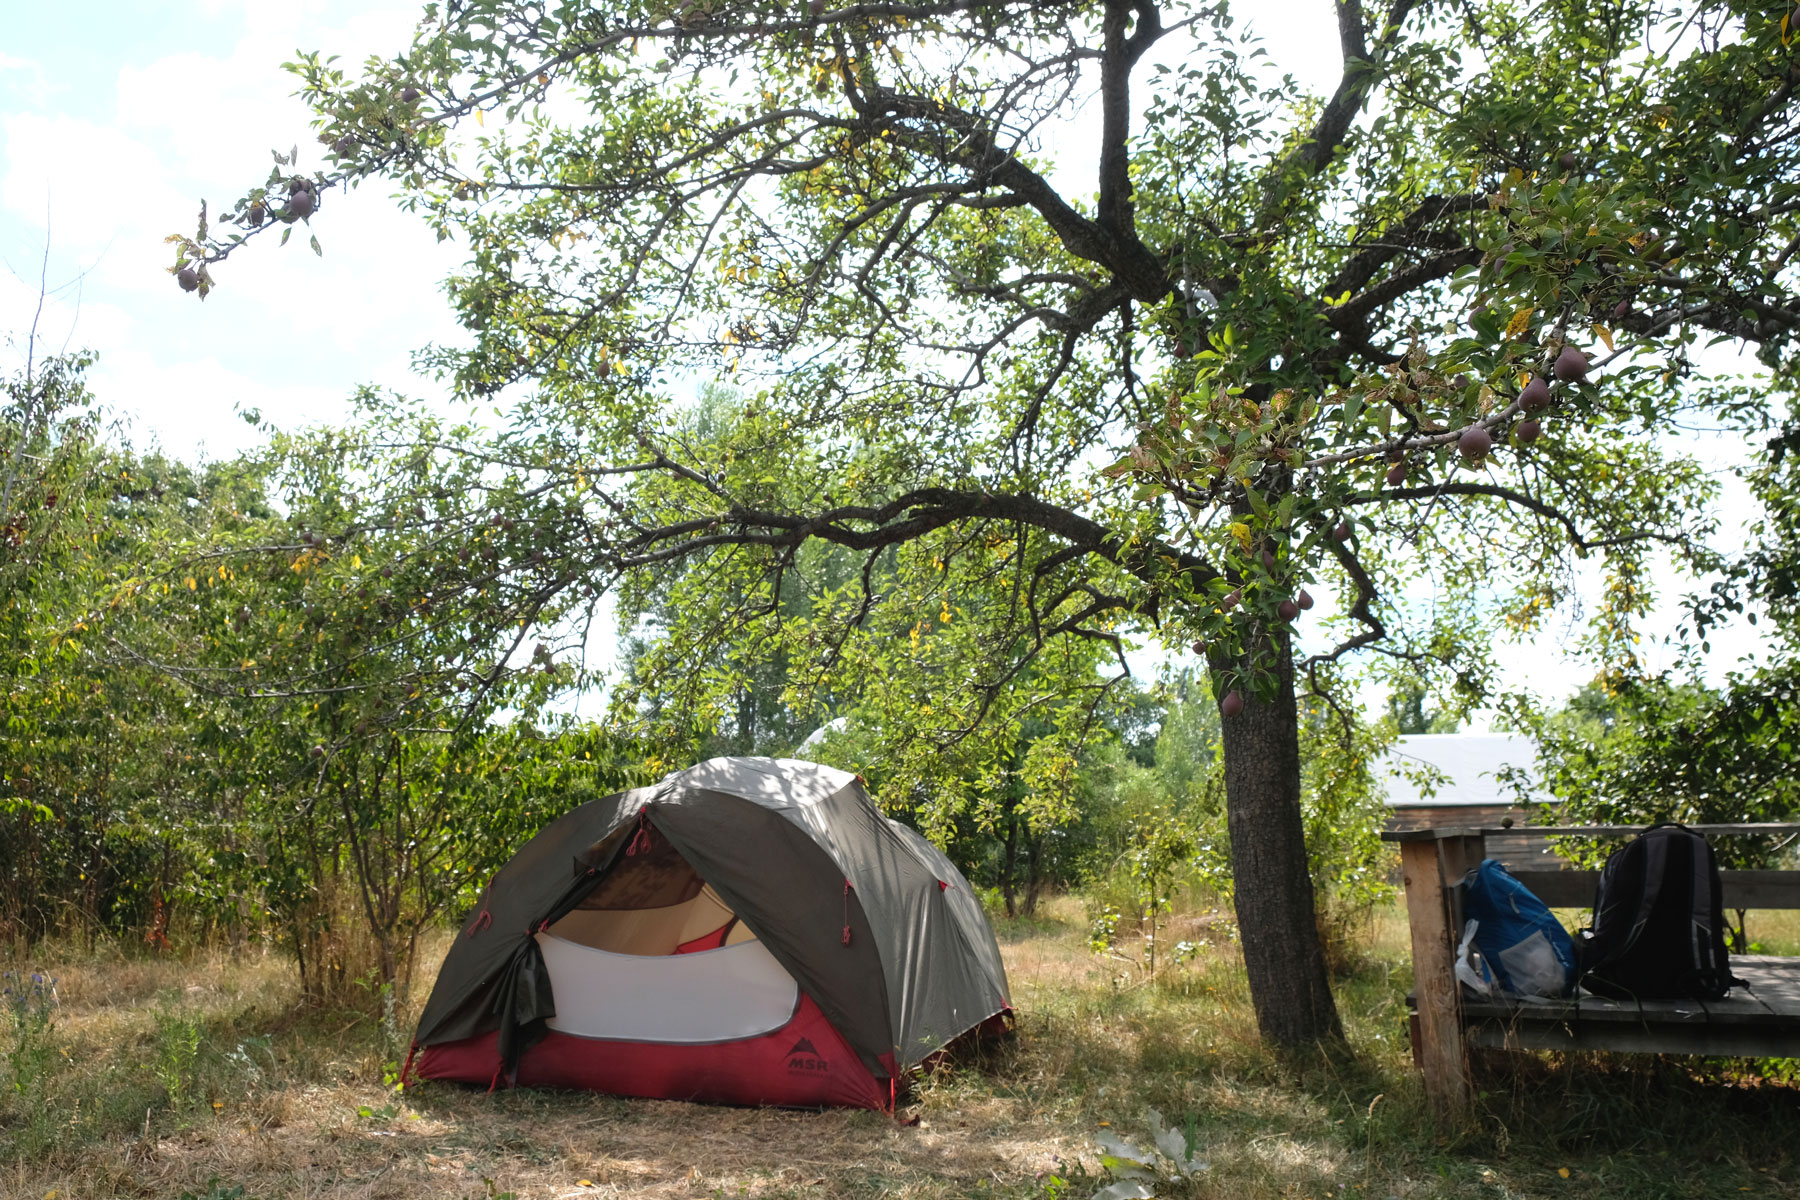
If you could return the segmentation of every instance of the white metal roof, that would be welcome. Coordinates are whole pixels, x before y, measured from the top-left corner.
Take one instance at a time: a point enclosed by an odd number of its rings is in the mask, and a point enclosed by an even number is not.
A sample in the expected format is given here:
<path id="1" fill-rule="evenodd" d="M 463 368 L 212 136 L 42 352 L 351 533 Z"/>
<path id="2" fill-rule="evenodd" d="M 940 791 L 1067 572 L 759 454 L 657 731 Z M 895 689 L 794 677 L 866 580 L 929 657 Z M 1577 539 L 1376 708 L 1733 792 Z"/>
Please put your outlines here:
<path id="1" fill-rule="evenodd" d="M 1513 787 L 1497 778 L 1502 768 L 1510 766 L 1535 776 L 1536 745 L 1524 735 L 1458 733 L 1402 735 L 1375 771 L 1386 785 L 1388 807 L 1510 805 L 1518 799 Z M 1403 772 L 1433 767 L 1438 774 L 1435 789 L 1422 787 Z M 1526 795 L 1529 802 L 1547 802 L 1552 798 L 1534 783 Z"/>

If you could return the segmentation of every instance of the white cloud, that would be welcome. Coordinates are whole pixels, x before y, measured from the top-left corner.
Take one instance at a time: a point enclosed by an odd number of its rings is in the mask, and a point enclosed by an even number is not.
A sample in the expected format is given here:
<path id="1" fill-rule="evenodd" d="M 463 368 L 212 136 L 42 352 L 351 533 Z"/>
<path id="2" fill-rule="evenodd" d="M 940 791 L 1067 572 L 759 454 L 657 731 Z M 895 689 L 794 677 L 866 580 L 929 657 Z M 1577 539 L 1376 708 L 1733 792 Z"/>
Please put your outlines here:
<path id="1" fill-rule="evenodd" d="M 92 251 L 151 228 L 161 215 L 185 206 L 180 193 L 172 186 L 167 168 L 149 147 L 114 128 L 80 118 L 17 112 L 0 120 L 0 135 L 4 136 L 6 171 L 0 178 L 0 205 L 26 222 L 41 226 L 47 221 L 57 232 L 56 242 Z"/>
<path id="2" fill-rule="evenodd" d="M 373 10 L 344 9 L 331 24 L 327 4 L 245 5 L 212 4 L 205 26 L 230 38 L 145 62 L 115 61 L 116 98 L 111 121 L 0 108 L 0 247 L 14 276 L 0 279 L 0 330 L 21 334 L 36 303 L 37 258 L 49 223 L 52 285 L 90 269 L 82 286 L 55 297 L 43 327 L 58 342 L 74 327 L 74 344 L 102 351 L 95 390 L 179 455 L 204 447 L 214 456 L 253 444 L 254 432 L 232 416 L 231 400 L 238 397 L 285 425 L 341 416 L 353 388 L 367 381 L 420 395 L 436 390 L 408 372 L 411 350 L 458 334 L 437 285 L 460 258 L 454 245 L 440 245 L 420 221 L 397 210 L 381 185 L 328 197 L 311 229 L 301 224 L 285 249 L 268 235 L 213 269 L 220 288 L 204 303 L 178 291 L 167 273 L 174 252 L 162 241 L 171 231 L 191 232 L 202 196 L 214 214 L 269 172 L 269 148 L 301 144 L 303 169 L 320 161 L 293 78 L 279 69 L 299 45 L 343 53 L 348 60 L 404 47 L 419 9 L 409 0 Z M 306 249 L 313 228 L 326 249 L 322 259 Z"/>
<path id="3" fill-rule="evenodd" d="M 347 395 L 344 389 L 314 384 L 301 378 L 287 383 L 268 376 L 252 376 L 231 368 L 211 356 L 181 361 L 132 349 L 104 352 L 90 379 L 95 393 L 130 416 L 134 442 L 155 444 L 180 457 L 224 458 L 251 449 L 262 437 L 238 412 L 252 409 L 286 429 L 342 420 L 348 412 Z"/>

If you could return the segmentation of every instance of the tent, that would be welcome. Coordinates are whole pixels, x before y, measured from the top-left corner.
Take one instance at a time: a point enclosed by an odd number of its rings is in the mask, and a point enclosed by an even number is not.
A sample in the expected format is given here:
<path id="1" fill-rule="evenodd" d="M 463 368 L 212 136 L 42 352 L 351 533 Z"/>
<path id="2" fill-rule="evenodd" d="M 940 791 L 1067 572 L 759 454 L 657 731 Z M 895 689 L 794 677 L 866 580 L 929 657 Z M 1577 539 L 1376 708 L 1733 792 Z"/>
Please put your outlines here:
<path id="1" fill-rule="evenodd" d="M 891 1107 L 895 1079 L 965 1033 L 1003 1029 L 1012 1011 L 998 944 L 977 897 L 947 858 L 919 834 L 881 815 L 857 776 L 801 760 L 715 758 L 644 787 L 583 804 L 542 829 L 494 876 L 445 960 L 413 1040 L 419 1077 L 500 1085 L 581 1088 L 626 1095 L 755 1104 Z"/>

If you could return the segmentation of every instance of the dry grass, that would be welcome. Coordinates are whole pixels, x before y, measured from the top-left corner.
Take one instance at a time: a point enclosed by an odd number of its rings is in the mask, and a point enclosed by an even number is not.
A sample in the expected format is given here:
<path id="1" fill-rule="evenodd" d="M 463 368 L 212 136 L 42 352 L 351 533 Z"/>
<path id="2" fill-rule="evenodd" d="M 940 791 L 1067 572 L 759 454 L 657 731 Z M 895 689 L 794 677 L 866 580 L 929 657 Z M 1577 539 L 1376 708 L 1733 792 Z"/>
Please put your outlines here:
<path id="1" fill-rule="evenodd" d="M 1408 1068 L 1403 1018 L 1405 919 L 1397 910 L 1377 911 L 1339 988 L 1354 1056 L 1289 1060 L 1261 1049 L 1229 927 L 1203 912 L 1177 915 L 1176 936 L 1209 942 L 1196 961 L 1146 981 L 1134 963 L 1088 952 L 1078 902 L 1057 901 L 1040 921 L 1009 924 L 1000 932 L 1022 1024 L 1016 1039 L 983 1057 L 955 1063 L 920 1083 L 905 1112 L 920 1122 L 902 1127 L 880 1113 L 753 1110 L 554 1093 L 419 1086 L 398 1097 L 380 1083 L 392 1046 L 374 1016 L 300 1007 L 291 965 L 276 954 L 152 961 L 102 954 L 43 964 L 59 977 L 55 1070 L 33 1112 L 0 1099 L 0 1197 L 315 1198 L 515 1197 L 1058 1196 L 1087 1200 L 1102 1179 L 1092 1137 L 1106 1122 L 1135 1137 L 1152 1105 L 1179 1122 L 1190 1117 L 1209 1169 L 1195 1181 L 1165 1185 L 1158 1195 L 1232 1198 L 1641 1196 L 1800 1195 L 1790 1149 L 1800 1131 L 1800 1090 L 1747 1078 L 1730 1066 L 1530 1060 L 1488 1080 L 1492 1093 L 1479 1126 L 1447 1141 L 1432 1132 Z M 193 1030 L 198 1048 L 184 1061 L 184 1034 Z"/>

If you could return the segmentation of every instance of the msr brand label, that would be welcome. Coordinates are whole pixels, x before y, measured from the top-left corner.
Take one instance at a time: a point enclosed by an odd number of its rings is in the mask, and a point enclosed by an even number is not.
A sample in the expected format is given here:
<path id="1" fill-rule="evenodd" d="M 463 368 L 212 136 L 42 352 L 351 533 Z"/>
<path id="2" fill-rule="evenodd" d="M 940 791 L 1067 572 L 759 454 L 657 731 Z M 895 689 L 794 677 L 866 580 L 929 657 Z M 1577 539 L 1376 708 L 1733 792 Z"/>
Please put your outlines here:
<path id="1" fill-rule="evenodd" d="M 809 1039 L 801 1037 L 787 1053 L 787 1069 L 791 1072 L 823 1072 L 829 1070 L 828 1061 L 820 1055 Z"/>

